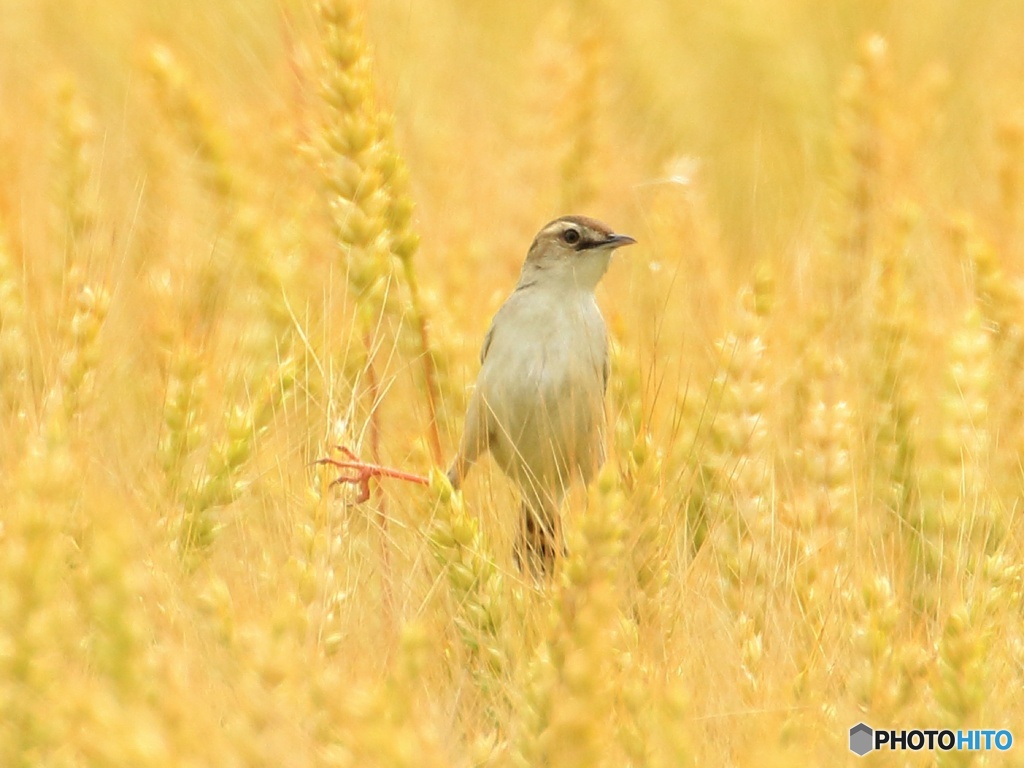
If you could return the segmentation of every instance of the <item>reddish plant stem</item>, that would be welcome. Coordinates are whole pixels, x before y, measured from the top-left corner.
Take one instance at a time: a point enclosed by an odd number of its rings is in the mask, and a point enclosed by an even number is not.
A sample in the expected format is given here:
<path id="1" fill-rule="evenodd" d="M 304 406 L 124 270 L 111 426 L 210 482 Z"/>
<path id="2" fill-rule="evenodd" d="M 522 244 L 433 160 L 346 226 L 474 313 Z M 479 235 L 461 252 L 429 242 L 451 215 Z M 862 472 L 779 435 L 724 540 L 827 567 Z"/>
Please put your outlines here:
<path id="1" fill-rule="evenodd" d="M 418 283 L 410 258 L 403 261 L 406 281 L 408 285 L 415 323 L 419 335 L 428 409 L 429 425 L 428 432 L 433 463 L 439 467 L 443 460 L 442 448 L 439 434 L 438 405 L 440 394 L 435 363 L 429 340 L 429 331 L 419 292 Z"/>
<path id="2" fill-rule="evenodd" d="M 435 465 L 440 466 L 443 460 L 439 431 L 437 408 L 438 391 L 435 362 L 429 345 L 426 319 L 422 315 L 419 319 L 419 327 L 421 340 L 424 374 L 426 385 L 430 424 L 429 432 L 432 456 Z"/>
<path id="3" fill-rule="evenodd" d="M 373 339 L 368 331 L 363 338 L 367 354 L 366 372 L 370 402 L 369 427 L 370 452 L 373 465 L 381 466 L 380 448 L 382 432 L 379 407 L 380 385 L 373 362 Z M 382 590 L 386 623 L 393 629 L 395 625 L 392 586 L 393 582 L 388 535 L 388 522 L 385 497 L 381 496 L 377 509 L 380 532 L 380 555 L 382 575 Z M 368 481 L 367 477 L 366 484 L 366 492 L 368 496 Z"/>

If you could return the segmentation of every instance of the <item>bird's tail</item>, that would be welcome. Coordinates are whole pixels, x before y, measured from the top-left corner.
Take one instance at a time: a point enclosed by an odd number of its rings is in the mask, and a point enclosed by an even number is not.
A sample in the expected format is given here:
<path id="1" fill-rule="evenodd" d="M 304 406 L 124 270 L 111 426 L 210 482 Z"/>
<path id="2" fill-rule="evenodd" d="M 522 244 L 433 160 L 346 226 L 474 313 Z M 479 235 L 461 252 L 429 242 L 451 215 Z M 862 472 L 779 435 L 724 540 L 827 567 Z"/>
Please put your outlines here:
<path id="1" fill-rule="evenodd" d="M 553 574 L 556 558 L 566 554 L 557 508 L 552 510 L 541 504 L 532 505 L 524 500 L 521 507 L 520 530 L 514 549 L 515 560 L 520 571 L 529 573 L 538 578 L 548 578 Z"/>

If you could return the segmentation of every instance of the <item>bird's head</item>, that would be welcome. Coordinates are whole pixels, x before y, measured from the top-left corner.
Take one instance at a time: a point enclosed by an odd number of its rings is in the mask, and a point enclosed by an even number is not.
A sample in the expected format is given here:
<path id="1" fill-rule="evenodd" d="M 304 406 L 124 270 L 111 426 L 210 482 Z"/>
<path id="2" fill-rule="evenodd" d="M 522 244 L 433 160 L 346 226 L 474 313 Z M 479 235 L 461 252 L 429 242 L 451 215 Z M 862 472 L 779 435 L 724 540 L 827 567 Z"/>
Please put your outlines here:
<path id="1" fill-rule="evenodd" d="M 635 243 L 635 239 L 627 235 L 614 233 L 608 226 L 597 220 L 583 216 L 573 215 L 558 218 L 544 226 L 536 236 L 528 252 L 523 268 L 523 279 L 548 282 L 565 282 L 580 288 L 592 290 L 607 270 L 613 251 L 617 248 Z"/>

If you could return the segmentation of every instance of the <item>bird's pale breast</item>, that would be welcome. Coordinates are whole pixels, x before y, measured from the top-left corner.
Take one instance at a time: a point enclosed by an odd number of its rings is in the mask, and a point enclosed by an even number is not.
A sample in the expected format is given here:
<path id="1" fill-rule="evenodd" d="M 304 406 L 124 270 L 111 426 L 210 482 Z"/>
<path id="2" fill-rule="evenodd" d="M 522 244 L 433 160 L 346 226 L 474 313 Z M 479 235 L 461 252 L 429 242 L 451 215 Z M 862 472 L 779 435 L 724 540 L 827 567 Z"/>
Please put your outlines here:
<path id="1" fill-rule="evenodd" d="M 558 496 L 576 474 L 588 480 L 603 450 L 603 421 L 604 367 L 607 348 L 605 325 L 591 291 L 581 291 L 567 302 L 564 294 L 549 301 L 525 300 L 514 294 L 502 309 L 502 321 L 492 337 L 478 385 L 492 421 L 491 452 L 501 468 L 524 488 L 535 484 Z"/>

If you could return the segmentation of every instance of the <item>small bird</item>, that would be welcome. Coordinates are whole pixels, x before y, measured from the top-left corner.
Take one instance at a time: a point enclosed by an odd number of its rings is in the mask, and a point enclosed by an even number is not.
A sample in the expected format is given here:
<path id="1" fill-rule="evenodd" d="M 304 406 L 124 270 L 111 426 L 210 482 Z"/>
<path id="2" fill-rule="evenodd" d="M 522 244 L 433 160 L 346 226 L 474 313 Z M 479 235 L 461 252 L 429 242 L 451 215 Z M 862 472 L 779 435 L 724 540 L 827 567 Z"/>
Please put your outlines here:
<path id="1" fill-rule="evenodd" d="M 475 461 L 489 450 L 498 465 L 518 486 L 522 495 L 521 525 L 515 549 L 516 564 L 538 576 L 551 573 L 557 555 L 563 553 L 559 511 L 564 496 L 575 477 L 587 483 L 604 460 L 604 397 L 610 375 L 606 326 L 593 292 L 608 269 L 614 249 L 637 242 L 632 237 L 617 233 L 593 218 L 573 215 L 555 219 L 540 230 L 529 249 L 516 288 L 495 315 L 481 349 L 481 370 L 467 410 L 462 440 L 447 477 L 457 490 Z"/>

